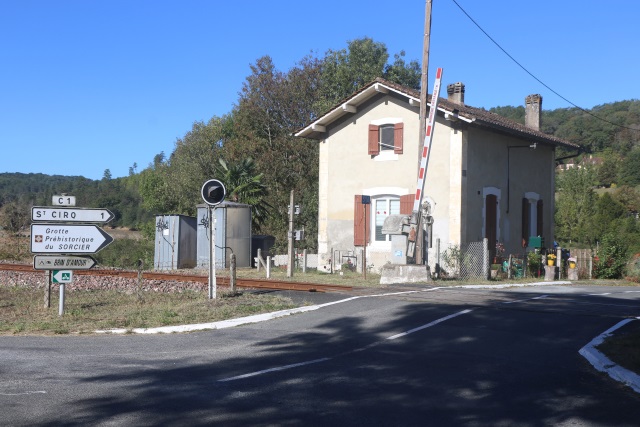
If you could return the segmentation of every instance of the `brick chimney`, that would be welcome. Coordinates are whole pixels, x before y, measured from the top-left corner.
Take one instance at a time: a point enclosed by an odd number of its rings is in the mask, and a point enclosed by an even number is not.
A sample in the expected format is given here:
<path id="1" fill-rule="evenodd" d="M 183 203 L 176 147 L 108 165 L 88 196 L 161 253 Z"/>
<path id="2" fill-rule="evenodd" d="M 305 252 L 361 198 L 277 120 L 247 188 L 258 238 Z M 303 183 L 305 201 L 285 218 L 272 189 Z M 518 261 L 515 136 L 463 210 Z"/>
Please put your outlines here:
<path id="1" fill-rule="evenodd" d="M 528 95 L 525 99 L 525 125 L 530 128 L 539 131 L 541 122 L 540 120 L 541 114 L 542 96 L 538 94 Z"/>
<path id="2" fill-rule="evenodd" d="M 464 105 L 464 101 L 465 85 L 460 82 L 456 82 L 458 83 L 449 84 L 447 87 L 448 100 L 457 104 Z"/>

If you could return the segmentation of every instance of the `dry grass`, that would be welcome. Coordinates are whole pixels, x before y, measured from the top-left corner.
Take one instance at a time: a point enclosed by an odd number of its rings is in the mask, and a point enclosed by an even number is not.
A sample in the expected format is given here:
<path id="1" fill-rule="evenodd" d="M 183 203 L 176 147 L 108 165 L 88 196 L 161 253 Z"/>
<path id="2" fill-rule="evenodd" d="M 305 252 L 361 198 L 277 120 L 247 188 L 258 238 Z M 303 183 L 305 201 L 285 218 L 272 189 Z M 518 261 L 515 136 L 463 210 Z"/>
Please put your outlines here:
<path id="1" fill-rule="evenodd" d="M 86 334 L 102 329 L 122 328 L 127 329 L 210 322 L 297 307 L 291 299 L 259 293 L 241 293 L 231 294 L 218 291 L 218 298 L 209 300 L 207 295 L 199 292 L 163 293 L 145 293 L 140 299 L 135 295 L 110 290 L 65 292 L 64 314 L 59 317 L 59 294 L 52 291 L 49 309 L 44 307 L 44 290 L 22 287 L 0 286 L 0 335 L 23 335 Z"/>

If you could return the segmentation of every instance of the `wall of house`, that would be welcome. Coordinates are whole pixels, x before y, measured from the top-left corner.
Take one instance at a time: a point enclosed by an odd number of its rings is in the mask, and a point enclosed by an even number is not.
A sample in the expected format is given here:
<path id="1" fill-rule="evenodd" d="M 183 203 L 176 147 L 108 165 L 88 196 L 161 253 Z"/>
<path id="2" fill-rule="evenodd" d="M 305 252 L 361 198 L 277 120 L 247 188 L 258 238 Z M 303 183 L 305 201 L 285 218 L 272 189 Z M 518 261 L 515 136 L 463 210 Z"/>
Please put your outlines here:
<path id="1" fill-rule="evenodd" d="M 466 191 L 467 228 L 462 239 L 464 243 L 483 240 L 485 233 L 485 209 L 484 202 L 487 194 L 495 194 L 498 199 L 498 207 L 497 240 L 505 245 L 506 254 L 516 254 L 525 252 L 521 245 L 522 227 L 522 198 L 526 196 L 538 196 L 543 202 L 543 236 L 548 247 L 553 243 L 554 181 L 554 147 L 537 144 L 535 151 L 529 148 L 531 141 L 499 134 L 476 128 L 469 128 L 467 150 L 468 163 L 466 172 L 468 185 Z M 507 148 L 521 145 L 522 148 Z"/>
<path id="2" fill-rule="evenodd" d="M 327 129 L 327 137 L 320 141 L 319 208 L 318 248 L 320 263 L 327 262 L 332 250 L 354 250 L 354 196 L 358 194 L 376 196 L 387 194 L 397 195 L 414 194 L 417 181 L 419 133 L 419 108 L 410 106 L 406 99 L 389 94 L 377 96 L 359 107 L 358 113 L 347 116 Z M 434 214 L 441 218 L 434 225 L 440 234 L 449 234 L 449 224 L 445 218 L 449 216 L 449 147 L 450 131 L 443 118 L 438 117 L 426 183 L 425 196 L 434 203 Z M 404 143 L 403 154 L 384 153 L 374 157 L 368 154 L 368 124 L 379 124 L 400 119 L 404 124 Z M 391 242 L 375 242 L 370 244 L 367 253 L 367 265 L 373 264 L 376 270 L 391 259 Z"/>

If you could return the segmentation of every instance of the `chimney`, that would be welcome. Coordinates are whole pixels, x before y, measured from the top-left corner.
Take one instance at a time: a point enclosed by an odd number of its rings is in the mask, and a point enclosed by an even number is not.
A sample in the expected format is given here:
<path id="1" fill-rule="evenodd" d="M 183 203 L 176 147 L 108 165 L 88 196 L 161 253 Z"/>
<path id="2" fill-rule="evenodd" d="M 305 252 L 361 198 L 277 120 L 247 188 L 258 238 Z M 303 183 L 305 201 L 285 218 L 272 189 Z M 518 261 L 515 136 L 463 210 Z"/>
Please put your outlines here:
<path id="1" fill-rule="evenodd" d="M 462 82 L 458 82 L 453 84 L 449 84 L 447 87 L 448 100 L 457 104 L 464 105 L 464 98 L 465 86 Z"/>
<path id="2" fill-rule="evenodd" d="M 538 94 L 528 95 L 525 99 L 525 125 L 530 128 L 539 131 L 540 129 L 540 123 L 542 100 L 542 96 Z"/>

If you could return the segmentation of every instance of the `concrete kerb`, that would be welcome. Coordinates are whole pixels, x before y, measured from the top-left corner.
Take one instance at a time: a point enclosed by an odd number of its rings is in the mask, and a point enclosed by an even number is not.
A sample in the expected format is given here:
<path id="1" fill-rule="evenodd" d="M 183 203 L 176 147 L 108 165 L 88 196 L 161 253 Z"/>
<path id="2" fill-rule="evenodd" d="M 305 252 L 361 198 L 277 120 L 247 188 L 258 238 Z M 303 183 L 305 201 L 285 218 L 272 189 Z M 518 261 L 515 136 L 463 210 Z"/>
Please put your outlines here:
<path id="1" fill-rule="evenodd" d="M 630 387 L 636 392 L 640 393 L 640 376 L 635 373 L 624 368 L 614 363 L 602 353 L 595 348 L 603 343 L 606 338 L 612 336 L 613 332 L 628 323 L 632 321 L 640 319 L 640 317 L 633 319 L 627 319 L 623 320 L 598 336 L 578 351 L 582 356 L 589 361 L 594 368 L 599 371 L 607 374 L 613 379 Z"/>
<path id="2" fill-rule="evenodd" d="M 569 281 L 545 281 L 540 282 L 513 284 L 502 284 L 462 285 L 428 288 L 428 289 L 393 292 L 356 296 L 326 303 L 273 312 L 216 322 L 197 324 L 148 328 L 100 330 L 94 332 L 101 334 L 125 334 L 129 333 L 144 334 L 177 333 L 221 329 L 265 321 L 300 313 L 316 310 L 339 303 L 343 303 L 361 298 L 378 297 L 424 292 L 429 292 L 441 289 L 459 288 L 476 289 L 502 289 L 506 288 L 573 284 Z M 604 332 L 578 351 L 585 358 L 599 371 L 607 373 L 611 378 L 627 385 L 640 394 L 640 376 L 614 363 L 595 348 L 600 344 L 616 330 L 633 320 L 640 319 L 639 317 L 635 319 L 626 319 Z"/>
<path id="3" fill-rule="evenodd" d="M 403 291 L 356 296 L 332 302 L 261 314 L 216 322 L 196 324 L 147 328 L 96 330 L 97 334 L 127 334 L 131 333 L 142 334 L 174 333 L 221 329 L 270 320 L 286 316 L 315 310 L 335 304 L 347 302 L 355 299 L 367 297 L 378 297 L 420 292 L 432 291 L 440 289 L 455 288 L 462 288 L 479 289 L 483 288 L 498 289 L 516 287 L 571 284 L 571 282 L 561 281 L 554 282 L 541 282 L 518 284 L 492 285 L 461 285 L 431 288 L 419 290 Z"/>

